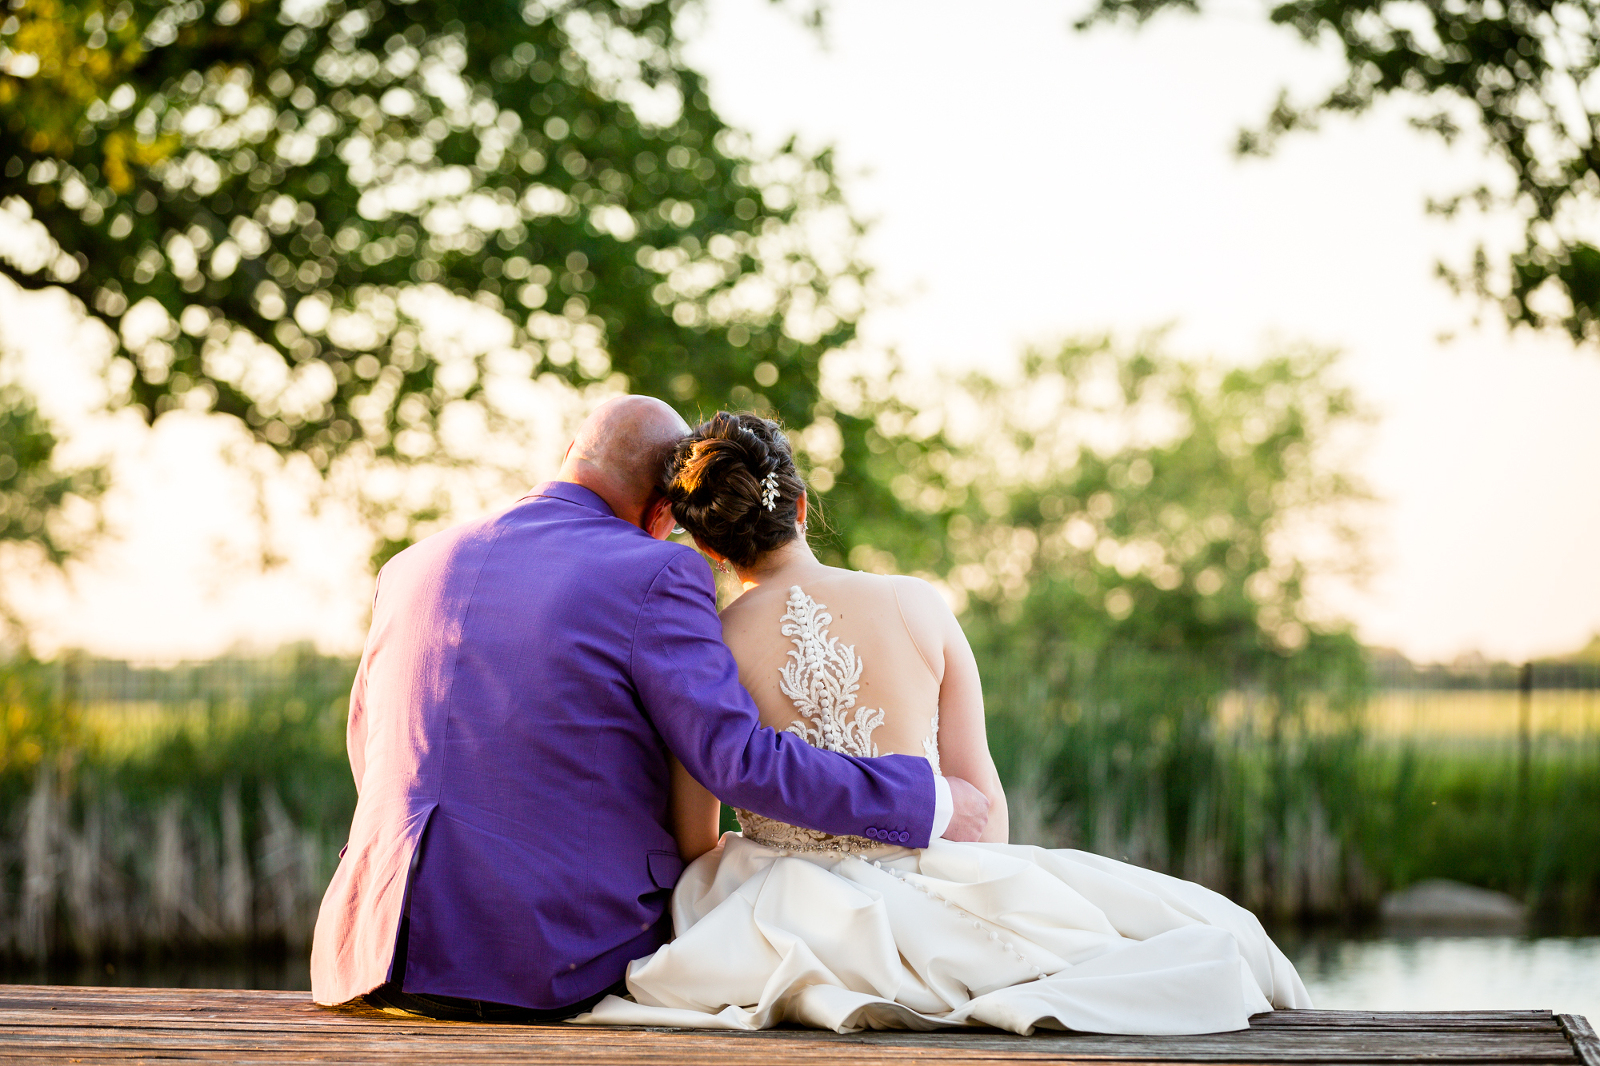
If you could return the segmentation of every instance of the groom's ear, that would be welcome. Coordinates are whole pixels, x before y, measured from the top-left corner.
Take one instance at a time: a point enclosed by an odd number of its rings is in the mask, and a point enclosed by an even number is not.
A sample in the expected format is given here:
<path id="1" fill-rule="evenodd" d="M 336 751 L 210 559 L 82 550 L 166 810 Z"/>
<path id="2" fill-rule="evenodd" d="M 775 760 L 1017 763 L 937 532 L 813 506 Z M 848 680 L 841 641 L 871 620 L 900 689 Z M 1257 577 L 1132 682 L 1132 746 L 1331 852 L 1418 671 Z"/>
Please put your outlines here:
<path id="1" fill-rule="evenodd" d="M 658 493 L 653 497 L 653 502 L 647 505 L 641 525 L 656 540 L 665 540 L 675 526 L 675 519 L 667 497 Z"/>

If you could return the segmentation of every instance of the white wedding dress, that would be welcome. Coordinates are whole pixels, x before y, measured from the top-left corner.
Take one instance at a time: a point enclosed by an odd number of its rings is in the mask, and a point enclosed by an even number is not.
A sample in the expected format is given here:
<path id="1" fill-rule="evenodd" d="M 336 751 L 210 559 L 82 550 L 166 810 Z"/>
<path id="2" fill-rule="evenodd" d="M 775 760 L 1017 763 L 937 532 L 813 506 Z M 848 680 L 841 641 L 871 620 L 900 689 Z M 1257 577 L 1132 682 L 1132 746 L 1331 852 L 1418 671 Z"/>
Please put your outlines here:
<path id="1" fill-rule="evenodd" d="M 988 1025 L 1027 1035 L 1038 1027 L 1121 1034 L 1193 1034 L 1246 1029 L 1250 1015 L 1277 1007 L 1310 1007 L 1310 999 L 1293 967 L 1249 912 L 1199 885 L 1081 851 L 939 840 L 919 851 L 857 837 L 835 837 L 739 811 L 743 835 L 731 834 L 687 868 L 672 896 L 675 939 L 652 955 L 632 962 L 626 978 L 631 998 L 610 996 L 575 1023 L 759 1030 L 785 1021 L 844 1033 L 861 1029 Z M 886 712 L 855 706 L 864 662 L 856 648 L 829 636 L 830 614 L 797 586 L 789 592 L 781 632 L 792 640 L 777 686 L 799 715 L 788 728 L 817 746 L 868 757 L 879 753 L 874 739 Z M 938 769 L 936 701 L 921 748 Z M 880 617 L 860 633 L 883 651 L 892 635 Z"/>

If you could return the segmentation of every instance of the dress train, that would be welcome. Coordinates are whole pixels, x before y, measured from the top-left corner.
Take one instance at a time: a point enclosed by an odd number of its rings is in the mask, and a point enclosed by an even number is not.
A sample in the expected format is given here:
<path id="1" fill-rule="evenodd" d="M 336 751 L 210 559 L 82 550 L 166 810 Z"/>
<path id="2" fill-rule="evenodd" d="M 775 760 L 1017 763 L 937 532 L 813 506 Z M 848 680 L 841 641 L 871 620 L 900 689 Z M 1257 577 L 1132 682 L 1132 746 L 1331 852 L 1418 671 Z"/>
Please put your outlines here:
<path id="1" fill-rule="evenodd" d="M 1118 1034 L 1183 1035 L 1247 1029 L 1250 1015 L 1280 1007 L 1310 1007 L 1310 1000 L 1295 970 L 1247 910 L 1196 884 L 1081 851 L 937 840 L 921 851 L 889 846 L 858 854 L 780 849 L 731 834 L 687 868 L 673 896 L 674 941 L 628 967 L 629 998 L 610 996 L 575 1023 L 756 1030 L 788 1022 L 845 1033 L 867 1028 L 927 1029 L 984 1024 L 1024 1034 L 1043 1027 Z"/>

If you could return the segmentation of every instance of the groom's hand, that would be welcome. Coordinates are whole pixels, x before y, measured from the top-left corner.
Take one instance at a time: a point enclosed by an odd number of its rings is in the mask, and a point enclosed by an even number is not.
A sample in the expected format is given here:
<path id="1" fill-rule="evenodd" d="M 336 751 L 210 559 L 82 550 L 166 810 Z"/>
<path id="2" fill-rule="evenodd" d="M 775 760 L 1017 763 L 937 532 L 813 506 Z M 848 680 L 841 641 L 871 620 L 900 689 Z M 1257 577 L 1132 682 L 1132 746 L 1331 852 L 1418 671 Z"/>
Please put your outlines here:
<path id="1" fill-rule="evenodd" d="M 990 800 L 977 788 L 963 778 L 945 776 L 949 785 L 955 813 L 943 835 L 944 839 L 963 842 L 977 842 L 987 825 Z"/>

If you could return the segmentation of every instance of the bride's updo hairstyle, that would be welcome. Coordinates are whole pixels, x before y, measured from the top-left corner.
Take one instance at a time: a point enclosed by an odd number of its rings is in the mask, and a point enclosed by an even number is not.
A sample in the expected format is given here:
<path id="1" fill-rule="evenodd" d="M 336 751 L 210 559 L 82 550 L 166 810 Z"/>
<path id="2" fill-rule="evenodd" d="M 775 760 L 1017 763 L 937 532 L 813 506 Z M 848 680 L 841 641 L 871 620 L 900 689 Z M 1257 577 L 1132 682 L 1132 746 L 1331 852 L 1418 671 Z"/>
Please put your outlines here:
<path id="1" fill-rule="evenodd" d="M 753 415 L 720 412 L 680 440 L 666 465 L 663 489 L 677 521 L 705 545 L 737 567 L 748 567 L 762 556 L 797 538 L 798 503 L 806 488 L 796 468 L 789 444 L 778 423 Z"/>

